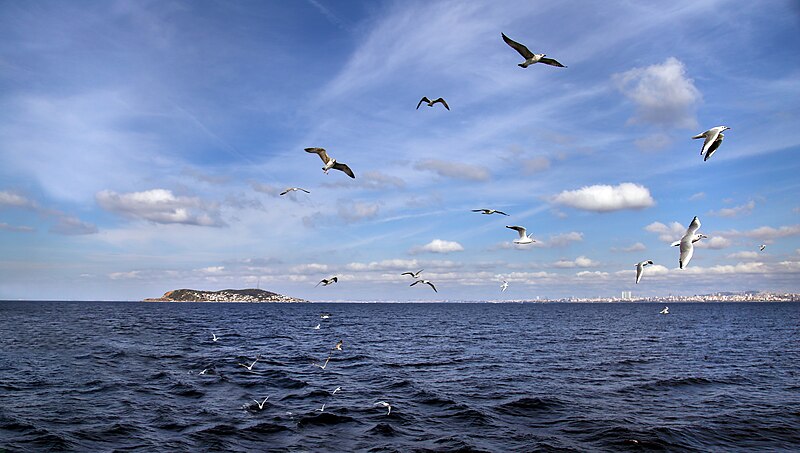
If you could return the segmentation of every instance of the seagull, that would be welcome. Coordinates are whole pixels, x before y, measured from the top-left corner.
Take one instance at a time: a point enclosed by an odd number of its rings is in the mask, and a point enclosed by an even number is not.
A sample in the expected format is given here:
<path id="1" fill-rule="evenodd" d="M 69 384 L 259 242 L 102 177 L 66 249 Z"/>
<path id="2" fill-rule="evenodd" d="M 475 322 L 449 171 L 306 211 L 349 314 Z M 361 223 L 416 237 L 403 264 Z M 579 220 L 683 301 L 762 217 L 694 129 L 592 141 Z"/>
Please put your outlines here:
<path id="1" fill-rule="evenodd" d="M 374 403 L 374 406 L 378 406 L 387 407 L 388 409 L 388 411 L 386 415 L 389 415 L 391 411 L 391 405 L 387 402 L 383 401 L 379 401 L 379 402 Z"/>
<path id="2" fill-rule="evenodd" d="M 413 286 L 419 283 L 426 284 L 430 286 L 434 291 L 438 293 L 438 292 L 433 283 L 427 280 L 421 279 L 419 279 L 410 285 L 408 286 Z"/>
<path id="3" fill-rule="evenodd" d="M 314 330 L 319 330 L 321 325 L 321 324 L 318 323 L 318 325 L 314 327 Z"/>
<path id="4" fill-rule="evenodd" d="M 262 402 L 255 400 L 254 400 L 258 406 L 259 410 L 263 410 L 264 405 L 267 401 L 269 397 L 268 395 Z"/>
<path id="5" fill-rule="evenodd" d="M 204 369 L 198 374 L 201 375 L 206 375 L 209 370 L 210 369 Z"/>
<path id="6" fill-rule="evenodd" d="M 505 227 L 517 231 L 519 234 L 519 239 L 512 242 L 519 244 L 528 244 L 536 242 L 532 237 L 533 236 L 526 233 L 526 228 L 519 226 L 507 226 Z"/>
<path id="7" fill-rule="evenodd" d="M 673 242 L 671 246 L 680 246 L 679 268 L 683 269 L 687 266 L 693 255 L 693 243 L 707 237 L 706 235 L 695 233 L 700 228 L 701 224 L 697 216 L 695 216 L 683 237 L 678 241 Z"/>
<path id="8" fill-rule="evenodd" d="M 331 315 L 328 313 L 324 313 L 320 315 L 321 320 L 322 319 L 329 319 Z M 334 276 L 334 281 L 336 281 L 336 279 Z"/>
<path id="9" fill-rule="evenodd" d="M 724 126 L 717 126 L 695 136 L 691 138 L 694 139 L 705 138 L 700 154 L 705 155 L 704 160 L 705 162 L 709 159 L 721 144 L 724 138 L 723 131 L 731 128 Z"/>
<path id="10" fill-rule="evenodd" d="M 510 215 L 506 213 L 498 210 L 492 209 L 473 209 L 472 212 L 479 212 L 484 215 L 499 214 L 507 216 Z"/>
<path id="11" fill-rule="evenodd" d="M 761 244 L 759 247 L 759 251 L 764 251 L 766 247 L 766 245 L 765 244 Z"/>
<path id="12" fill-rule="evenodd" d="M 502 37 L 506 44 L 507 44 L 518 52 L 526 61 L 517 65 L 523 68 L 526 68 L 531 65 L 537 63 L 542 63 L 558 67 L 567 67 L 553 59 L 545 58 L 545 54 L 534 54 L 525 46 L 508 38 L 505 34 L 501 33 Z"/>
<path id="13" fill-rule="evenodd" d="M 448 105 L 445 100 L 441 97 L 432 101 L 426 97 L 423 97 L 419 102 L 417 106 L 417 110 L 418 109 L 424 101 L 429 107 L 433 107 L 435 103 L 440 103 L 449 111 L 450 109 Z"/>
<path id="14" fill-rule="evenodd" d="M 406 272 L 399 274 L 402 275 L 408 275 L 412 277 L 413 278 L 418 279 L 421 273 L 424 269 L 420 269 L 420 270 L 414 273 L 410 272 Z"/>
<path id="15" fill-rule="evenodd" d="M 324 164 L 323 170 L 326 175 L 331 168 L 342 171 L 346 174 L 352 178 L 356 178 L 353 172 L 346 164 L 337 162 L 335 159 L 330 158 L 324 148 L 305 148 L 305 151 L 311 153 L 315 153 L 319 155 L 325 165 Z"/>
<path id="16" fill-rule="evenodd" d="M 324 412 L 325 405 L 324 403 L 320 409 L 316 409 L 316 411 Z"/>
<path id="17" fill-rule="evenodd" d="M 218 337 L 213 333 L 212 334 L 212 339 L 214 342 L 218 341 Z"/>
<path id="18" fill-rule="evenodd" d="M 279 194 L 281 196 L 285 195 L 290 192 L 301 191 L 306 192 L 304 193 L 309 193 L 311 192 L 307 190 L 299 187 L 291 187 L 289 188 L 288 188 Z"/>
<path id="19" fill-rule="evenodd" d="M 342 351 L 343 341 L 340 339 L 336 344 L 333 349 L 334 350 Z"/>
<path id="20" fill-rule="evenodd" d="M 315 287 L 319 286 L 321 283 L 323 286 L 327 286 L 334 283 L 338 282 L 338 277 L 331 277 L 333 278 L 325 279 L 321 280 Z M 322 317 L 320 318 L 324 319 L 328 318 Z"/>
<path id="21" fill-rule="evenodd" d="M 666 307 L 658 313 L 660 314 L 669 314 L 669 311 L 668 306 L 664 306 Z"/>
<path id="22" fill-rule="evenodd" d="M 652 260 L 645 260 L 647 261 L 643 261 L 636 264 L 636 284 L 638 284 L 642 276 L 644 267 L 648 265 L 652 265 L 654 264 Z"/>
<path id="23" fill-rule="evenodd" d="M 508 287 L 509 286 L 507 281 L 505 280 L 503 280 L 503 282 L 501 286 L 501 292 L 505 292 Z"/>
<path id="24" fill-rule="evenodd" d="M 338 392 L 342 390 L 342 388 L 341 387 L 337 387 L 332 393 L 334 395 Z"/>
<path id="25" fill-rule="evenodd" d="M 318 367 L 322 369 L 322 370 L 326 370 L 325 369 L 331 357 L 330 354 L 329 356 L 326 360 L 323 365 L 318 365 L 320 364 L 314 363 L 313 365 Z"/>
<path id="26" fill-rule="evenodd" d="M 241 363 L 239 363 L 239 365 L 248 369 L 248 371 L 251 371 L 253 367 L 258 361 L 260 357 L 261 356 L 257 356 L 254 362 L 251 364 L 249 366 Z"/>

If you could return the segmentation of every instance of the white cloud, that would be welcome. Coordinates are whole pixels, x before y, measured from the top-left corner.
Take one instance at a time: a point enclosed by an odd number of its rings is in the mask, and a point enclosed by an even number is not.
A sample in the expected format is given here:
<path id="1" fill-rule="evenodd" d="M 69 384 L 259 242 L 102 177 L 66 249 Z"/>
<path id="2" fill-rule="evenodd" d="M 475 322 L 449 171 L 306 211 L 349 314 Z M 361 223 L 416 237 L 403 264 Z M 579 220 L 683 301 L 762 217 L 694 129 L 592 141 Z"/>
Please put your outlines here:
<path id="1" fill-rule="evenodd" d="M 649 189 L 641 185 L 630 183 L 623 183 L 617 186 L 601 185 L 587 186 L 580 189 L 569 191 L 564 191 L 552 198 L 552 202 L 579 209 L 597 212 L 608 212 L 626 209 L 641 209 L 653 206 L 655 202 L 651 196 Z"/>
<path id="2" fill-rule="evenodd" d="M 389 260 L 383 260 L 378 262 L 362 263 L 354 262 L 345 266 L 347 270 L 354 271 L 403 271 L 413 269 L 415 273 L 420 266 L 419 262 L 415 259 L 393 259 Z"/>
<path id="3" fill-rule="evenodd" d="M 0 191 L 0 207 L 13 207 L 28 208 L 32 208 L 36 207 L 36 203 L 23 196 L 7 191 Z"/>
<path id="4" fill-rule="evenodd" d="M 645 123 L 667 128 L 679 127 L 684 128 L 693 128 L 697 126 L 694 109 L 698 102 L 702 99 L 702 95 L 694 85 L 693 81 L 687 77 L 684 64 L 672 56 L 662 63 L 640 68 L 635 68 L 622 73 L 615 74 L 611 77 L 620 92 L 633 102 L 636 106 L 636 113 L 628 122 L 632 124 Z"/>
<path id="5" fill-rule="evenodd" d="M 689 201 L 694 201 L 701 200 L 706 198 L 706 196 L 705 192 L 697 192 L 689 197 Z"/>
<path id="6" fill-rule="evenodd" d="M 96 200 L 103 209 L 121 214 L 127 217 L 143 219 L 154 223 L 167 224 L 172 223 L 205 226 L 223 226 L 224 222 L 220 219 L 218 210 L 215 205 L 208 205 L 198 198 L 194 197 L 176 196 L 169 190 L 161 189 L 153 189 L 148 191 L 125 193 L 121 194 L 106 190 L 96 193 Z"/>
<path id="7" fill-rule="evenodd" d="M 465 163 L 434 159 L 425 159 L 415 163 L 414 168 L 418 170 L 429 171 L 433 172 L 441 176 L 456 179 L 476 181 L 486 181 L 490 179 L 490 174 L 485 168 L 475 165 Z"/>
<path id="8" fill-rule="evenodd" d="M 253 189 L 257 192 L 263 193 L 272 196 L 278 196 L 286 188 L 281 188 L 273 185 L 260 183 L 256 182 L 251 182 L 250 184 Z"/>
<path id="9" fill-rule="evenodd" d="M 750 231 L 740 232 L 735 230 L 726 232 L 726 234 L 733 236 L 743 236 L 763 240 L 772 240 L 785 237 L 800 235 L 800 224 L 797 225 L 783 226 L 776 228 L 768 226 L 763 226 Z"/>
<path id="10" fill-rule="evenodd" d="M 82 221 L 76 217 L 61 214 L 57 216 L 57 223 L 51 227 L 49 231 L 55 233 L 65 235 L 84 235 L 97 233 L 98 231 L 97 227 L 93 224 Z"/>
<path id="11" fill-rule="evenodd" d="M 580 256 L 573 260 L 560 260 L 554 263 L 553 266 L 559 268 L 573 268 L 577 267 L 580 268 L 584 268 L 593 267 L 598 265 L 598 263 L 584 256 Z"/>
<path id="12" fill-rule="evenodd" d="M 729 247 L 731 245 L 731 241 L 723 236 L 716 235 L 705 239 L 701 240 L 695 243 L 695 247 L 702 249 L 721 249 Z"/>
<path id="13" fill-rule="evenodd" d="M 620 250 L 624 252 L 630 252 L 641 251 L 646 250 L 646 246 L 642 243 L 640 242 L 636 242 L 630 246 L 621 248 Z"/>
<path id="14" fill-rule="evenodd" d="M 663 242 L 672 242 L 681 238 L 686 231 L 686 227 L 677 222 L 673 221 L 668 226 L 660 222 L 654 222 L 643 228 L 647 231 L 659 234 L 659 239 Z"/>
<path id="15" fill-rule="evenodd" d="M 583 233 L 579 232 L 569 232 L 565 233 L 560 233 L 555 235 L 551 235 L 547 240 L 541 243 L 540 247 L 563 247 L 568 245 L 573 242 L 579 242 L 583 240 Z"/>
<path id="16" fill-rule="evenodd" d="M 758 252 L 750 251 L 741 251 L 727 255 L 727 258 L 732 259 L 748 260 L 752 259 L 756 259 L 760 256 Z"/>
<path id="17" fill-rule="evenodd" d="M 358 202 L 347 203 L 340 200 L 338 207 L 338 214 L 340 218 L 349 223 L 355 222 L 375 217 L 378 214 L 380 207 L 378 203 Z"/>
<path id="18" fill-rule="evenodd" d="M 582 279 L 585 278 L 605 279 L 609 276 L 609 272 L 595 271 L 582 271 L 575 274 L 575 276 Z"/>
<path id="19" fill-rule="evenodd" d="M 322 273 L 328 272 L 330 268 L 327 264 L 315 263 L 308 263 L 294 266 L 289 269 L 292 273 L 305 275 L 309 274 Z"/>
<path id="20" fill-rule="evenodd" d="M 449 253 L 462 251 L 464 250 L 463 246 L 457 242 L 435 239 L 426 245 L 415 247 L 411 250 L 411 253 L 420 253 L 424 252 L 448 254 Z"/>
<path id="21" fill-rule="evenodd" d="M 710 215 L 722 217 L 735 217 L 741 215 L 745 215 L 750 214 L 755 207 L 755 202 L 751 200 L 743 205 L 737 206 L 730 208 L 724 208 L 717 211 L 710 211 L 709 214 Z"/>
<path id="22" fill-rule="evenodd" d="M 530 175 L 538 173 L 546 170 L 550 168 L 551 164 L 550 160 L 547 157 L 539 156 L 528 159 L 524 159 L 522 162 L 522 170 L 525 175 Z"/>
<path id="23" fill-rule="evenodd" d="M 10 225 L 4 222 L 0 222 L 0 230 L 14 232 L 32 232 L 36 230 L 32 227 L 26 226 L 18 226 Z"/>
<path id="24" fill-rule="evenodd" d="M 335 182 L 327 182 L 320 184 L 325 187 L 348 188 L 358 188 L 370 190 L 402 189 L 406 187 L 405 181 L 401 178 L 383 173 L 383 172 L 373 170 L 371 171 L 365 171 L 359 174 L 359 177 L 355 180 L 349 180 L 345 181 L 340 179 Z"/>

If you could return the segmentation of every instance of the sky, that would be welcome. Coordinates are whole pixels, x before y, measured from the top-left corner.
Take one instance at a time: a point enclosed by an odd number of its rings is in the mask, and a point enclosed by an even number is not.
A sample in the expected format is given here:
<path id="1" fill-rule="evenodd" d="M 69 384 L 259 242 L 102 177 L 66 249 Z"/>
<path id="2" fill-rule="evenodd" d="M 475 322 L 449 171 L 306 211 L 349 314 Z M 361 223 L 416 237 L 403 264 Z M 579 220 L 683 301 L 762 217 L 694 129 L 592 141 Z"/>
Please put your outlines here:
<path id="1" fill-rule="evenodd" d="M 687 295 L 749 290 L 800 292 L 800 8 L 795 1 L 676 0 L 671 2 L 519 1 L 205 1 L 0 1 L 0 299 L 139 300 L 179 288 L 211 290 L 256 287 L 313 301 L 498 300 L 571 297 Z M 678 250 L 669 243 L 680 238 L 695 214 L 708 238 L 699 243 L 688 269 L 678 270 Z M 501 40 L 501 32 L 568 67 L 517 66 L 523 59 Z M 714 156 L 704 163 L 695 135 L 720 124 L 731 127 Z M 320 158 L 303 150 L 320 146 L 356 172 L 355 180 L 336 170 L 324 175 Z M 526 247 L 512 244 L 517 235 L 507 225 L 525 226 L 537 242 Z M 415 106 L 422 96 L 445 98 L 452 110 Z M 399 273 L 418 270 L 439 289 L 437 293 Z M 634 284 L 636 262 L 653 259 L 639 284 Z M 500 209 L 511 216 L 474 214 L 478 208 Z M 314 287 L 321 279 L 338 275 L 338 284 Z M 312 192 L 277 195 L 293 185 Z"/>

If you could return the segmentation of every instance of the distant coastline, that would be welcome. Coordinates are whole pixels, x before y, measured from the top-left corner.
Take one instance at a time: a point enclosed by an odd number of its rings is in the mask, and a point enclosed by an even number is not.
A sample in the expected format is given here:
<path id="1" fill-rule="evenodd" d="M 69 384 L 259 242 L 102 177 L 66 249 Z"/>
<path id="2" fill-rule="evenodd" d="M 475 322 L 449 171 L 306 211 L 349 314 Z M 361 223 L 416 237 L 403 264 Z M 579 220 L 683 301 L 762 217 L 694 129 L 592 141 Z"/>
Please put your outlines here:
<path id="1" fill-rule="evenodd" d="M 202 302 L 225 303 L 304 303 L 308 301 L 264 290 L 251 288 L 238 290 L 234 289 L 228 289 L 216 291 L 207 291 L 191 289 L 180 289 L 168 291 L 162 296 L 158 298 L 146 298 L 142 302 Z"/>

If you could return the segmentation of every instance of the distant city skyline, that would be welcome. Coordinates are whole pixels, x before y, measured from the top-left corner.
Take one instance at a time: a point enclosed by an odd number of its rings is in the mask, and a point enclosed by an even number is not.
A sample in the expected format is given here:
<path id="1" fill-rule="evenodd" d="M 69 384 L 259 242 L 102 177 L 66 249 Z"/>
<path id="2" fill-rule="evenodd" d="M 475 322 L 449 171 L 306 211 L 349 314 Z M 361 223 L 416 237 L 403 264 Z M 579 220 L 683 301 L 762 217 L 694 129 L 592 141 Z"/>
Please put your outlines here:
<path id="1" fill-rule="evenodd" d="M 679 0 L 672 2 L 635 2 L 347 1 L 310 0 L 306 2 L 4 2 L 0 4 L 0 299 L 141 300 L 174 289 L 260 288 L 308 300 L 479 300 L 582 297 L 626 291 L 645 296 L 752 290 L 800 292 L 800 58 L 800 6 L 790 1 Z M 709 239 L 700 241 L 688 269 L 678 270 L 678 248 L 670 247 L 697 214 Z M 565 64 L 566 68 L 535 64 L 523 70 L 519 53 L 502 41 L 501 33 Z M 720 124 L 731 127 L 714 156 L 704 163 L 695 135 Z M 320 158 L 303 150 L 321 146 L 354 170 L 355 180 L 337 170 L 324 175 Z M 537 243 L 515 246 L 514 224 L 526 227 Z M 439 292 L 399 274 L 421 270 Z M 416 105 L 422 96 L 446 99 L 449 109 Z M 635 285 L 635 263 L 654 260 Z M 503 210 L 510 216 L 471 212 L 482 208 Z M 337 284 L 315 287 L 317 281 L 338 275 Z M 289 186 L 309 190 L 278 195 Z"/>

